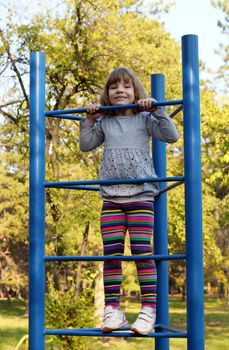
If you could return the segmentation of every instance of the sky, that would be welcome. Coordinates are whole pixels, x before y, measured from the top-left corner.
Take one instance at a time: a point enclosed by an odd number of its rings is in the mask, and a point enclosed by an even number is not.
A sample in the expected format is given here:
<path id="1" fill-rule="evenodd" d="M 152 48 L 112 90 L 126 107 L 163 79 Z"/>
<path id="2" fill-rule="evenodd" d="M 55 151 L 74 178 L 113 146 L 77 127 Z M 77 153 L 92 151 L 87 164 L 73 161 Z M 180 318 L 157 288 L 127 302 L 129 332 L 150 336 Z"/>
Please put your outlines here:
<path id="1" fill-rule="evenodd" d="M 226 39 L 217 25 L 218 20 L 222 19 L 223 15 L 222 12 L 211 5 L 211 0 L 175 0 L 176 4 L 175 6 L 171 7 L 169 13 L 161 16 L 167 30 L 170 32 L 173 37 L 180 41 L 181 35 L 190 34 L 194 34 L 198 35 L 199 49 L 199 56 L 211 70 L 217 70 L 222 63 L 220 56 L 214 52 L 219 49 L 219 43 L 224 42 L 225 44 Z"/>

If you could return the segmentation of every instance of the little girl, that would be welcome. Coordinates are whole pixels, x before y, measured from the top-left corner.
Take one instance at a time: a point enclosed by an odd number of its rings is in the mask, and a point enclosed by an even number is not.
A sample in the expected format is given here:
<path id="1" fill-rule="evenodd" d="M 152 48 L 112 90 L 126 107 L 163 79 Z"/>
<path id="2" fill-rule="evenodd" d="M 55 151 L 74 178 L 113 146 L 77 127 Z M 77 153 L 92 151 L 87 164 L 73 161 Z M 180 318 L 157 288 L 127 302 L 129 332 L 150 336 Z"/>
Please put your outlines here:
<path id="1" fill-rule="evenodd" d="M 100 180 L 157 177 L 150 153 L 150 136 L 156 137 L 162 141 L 171 143 L 177 141 L 179 136 L 176 128 L 171 118 L 166 115 L 162 108 L 152 108 L 151 104 L 156 101 L 152 98 L 148 98 L 141 83 L 132 71 L 121 67 L 111 72 L 106 83 L 100 99 L 100 104 L 92 104 L 87 106 L 87 118 L 80 123 L 80 149 L 85 152 L 90 151 L 104 143 L 104 149 L 100 174 Z M 104 255 L 119 256 L 123 255 L 125 235 L 128 229 L 130 239 L 132 255 L 152 255 L 151 242 L 153 230 L 154 216 L 153 201 L 158 192 L 158 183 L 143 183 L 141 184 L 103 185 L 100 190 L 103 201 L 101 216 L 101 230 L 104 249 Z M 132 331 L 144 335 L 150 333 L 154 327 L 156 316 L 156 288 L 157 274 L 154 260 L 136 261 L 137 273 L 141 291 L 141 299 L 142 309 L 137 319 L 131 327 Z M 105 333 L 120 328 L 128 323 L 123 313 L 120 309 L 120 290 L 122 279 L 122 266 L 121 261 L 110 260 L 104 262 L 104 281 L 105 299 L 104 322 L 101 329 Z M 126 105 L 129 104 L 139 104 L 139 110 L 129 109 L 111 111 L 101 114 L 98 108 L 102 105 Z"/>

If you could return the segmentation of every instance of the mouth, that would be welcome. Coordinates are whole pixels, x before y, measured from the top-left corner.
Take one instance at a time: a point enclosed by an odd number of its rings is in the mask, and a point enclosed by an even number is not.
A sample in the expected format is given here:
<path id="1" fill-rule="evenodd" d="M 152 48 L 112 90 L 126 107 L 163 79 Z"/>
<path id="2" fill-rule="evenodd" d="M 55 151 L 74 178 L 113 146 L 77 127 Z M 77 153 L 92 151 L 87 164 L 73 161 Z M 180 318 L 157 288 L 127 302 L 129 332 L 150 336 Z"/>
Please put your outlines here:
<path id="1" fill-rule="evenodd" d="M 122 100 L 126 98 L 123 96 L 118 96 L 114 98 L 116 99 L 114 100 Z"/>

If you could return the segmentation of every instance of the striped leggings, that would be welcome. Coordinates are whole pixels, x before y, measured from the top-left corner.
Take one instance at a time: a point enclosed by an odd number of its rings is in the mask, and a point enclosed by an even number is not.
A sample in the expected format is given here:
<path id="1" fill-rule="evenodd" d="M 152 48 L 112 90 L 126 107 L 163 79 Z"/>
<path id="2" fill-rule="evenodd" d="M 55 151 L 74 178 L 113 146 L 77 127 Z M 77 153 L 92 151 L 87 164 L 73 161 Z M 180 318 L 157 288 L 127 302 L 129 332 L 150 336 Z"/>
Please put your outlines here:
<path id="1" fill-rule="evenodd" d="M 125 203 L 117 203 L 104 201 L 101 214 L 101 229 L 104 251 L 104 255 L 121 256 L 124 252 L 124 242 L 127 229 L 130 237 L 131 251 L 132 255 L 152 255 L 151 242 L 154 221 L 153 202 L 149 201 L 144 201 Z M 142 306 L 146 306 L 156 308 L 156 287 L 157 277 L 156 268 L 154 260 L 151 259 L 143 261 L 135 261 L 141 292 L 141 300 Z M 122 266 L 121 261 L 110 260 L 104 262 L 104 279 L 105 301 L 106 306 L 111 305 L 116 308 L 119 308 L 120 296 L 120 289 L 122 281 Z"/>

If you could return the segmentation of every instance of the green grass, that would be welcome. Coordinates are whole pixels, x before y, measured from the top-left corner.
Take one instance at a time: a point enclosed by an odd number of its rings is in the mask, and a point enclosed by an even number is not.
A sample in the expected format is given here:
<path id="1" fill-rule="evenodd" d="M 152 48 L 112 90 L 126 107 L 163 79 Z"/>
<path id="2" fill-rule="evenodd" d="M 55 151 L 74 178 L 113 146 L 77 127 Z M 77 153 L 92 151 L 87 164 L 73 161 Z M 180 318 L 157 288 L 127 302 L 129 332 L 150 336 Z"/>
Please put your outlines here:
<path id="1" fill-rule="evenodd" d="M 14 349 L 21 338 L 27 333 L 28 323 L 28 318 L 24 317 L 25 311 L 25 307 L 23 303 L 18 301 L 13 301 L 9 303 L 7 300 L 0 300 L 0 350 L 9 350 Z"/>
<path id="2" fill-rule="evenodd" d="M 27 333 L 28 324 L 28 320 L 25 316 L 24 318 L 25 306 L 22 302 L 12 300 L 10 304 L 5 300 L 0 300 L 0 350 L 14 350 L 20 339 Z M 208 300 L 205 304 L 205 321 L 206 343 L 206 350 L 229 350 L 229 307 L 227 306 L 225 301 Z M 138 339 L 106 338 L 93 339 L 93 347 L 97 348 L 97 350 L 103 350 L 107 349 L 112 350 L 116 350 L 119 346 L 123 350 L 154 350 L 154 339 Z M 170 316 L 171 326 L 185 331 L 186 325 L 185 304 L 174 297 L 170 302 Z M 129 303 L 128 308 L 125 313 L 130 323 L 134 321 L 137 316 L 140 307 L 135 303 Z M 170 350 L 184 350 L 187 348 L 185 339 L 170 339 Z M 60 350 L 56 346 L 52 347 L 47 343 L 46 350 Z M 23 345 L 20 349 L 24 349 Z"/>

